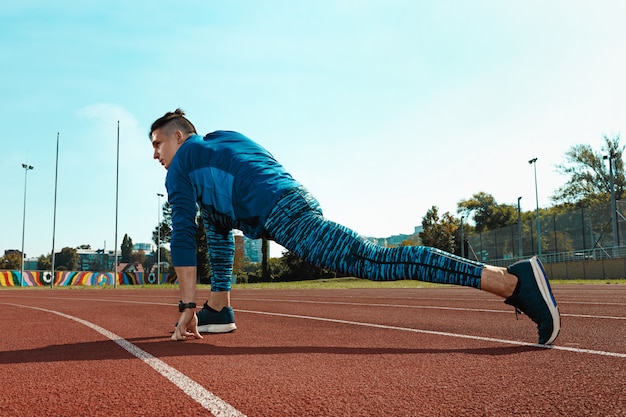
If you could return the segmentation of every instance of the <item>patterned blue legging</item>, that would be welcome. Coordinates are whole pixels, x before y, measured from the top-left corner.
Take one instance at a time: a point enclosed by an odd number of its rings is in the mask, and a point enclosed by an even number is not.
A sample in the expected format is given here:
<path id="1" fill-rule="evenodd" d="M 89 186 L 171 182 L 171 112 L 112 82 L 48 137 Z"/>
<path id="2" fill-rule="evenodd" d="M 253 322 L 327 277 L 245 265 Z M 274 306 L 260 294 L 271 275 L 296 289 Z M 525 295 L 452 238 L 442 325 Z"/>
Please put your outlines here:
<path id="1" fill-rule="evenodd" d="M 375 244 L 367 240 L 352 230 L 324 218 L 318 202 L 303 186 L 286 192 L 277 203 L 265 223 L 265 230 L 275 241 L 303 259 L 320 267 L 343 274 L 373 280 L 395 280 L 412 279 L 430 282 L 468 286 L 480 289 L 480 278 L 484 265 L 437 249 L 423 246 L 411 246 L 387 248 Z"/>

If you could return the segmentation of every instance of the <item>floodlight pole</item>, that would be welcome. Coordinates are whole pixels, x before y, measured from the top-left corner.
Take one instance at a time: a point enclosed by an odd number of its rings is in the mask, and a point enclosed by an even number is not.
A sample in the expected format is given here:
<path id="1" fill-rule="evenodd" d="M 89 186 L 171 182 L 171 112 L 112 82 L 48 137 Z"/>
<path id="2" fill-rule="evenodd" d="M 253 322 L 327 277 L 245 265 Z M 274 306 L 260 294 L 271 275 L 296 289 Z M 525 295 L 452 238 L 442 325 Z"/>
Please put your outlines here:
<path id="1" fill-rule="evenodd" d="M 114 289 L 117 285 L 117 279 L 118 259 L 117 254 L 118 232 L 118 214 L 119 176 L 119 131 L 120 133 L 119 124 L 119 119 L 117 122 L 117 154 L 116 177 L 116 197 L 115 202 L 115 233 L 114 256 L 115 261 L 114 264 L 114 268 L 113 281 Z"/>
<path id="2" fill-rule="evenodd" d="M 60 135 L 58 131 L 57 134 L 56 160 L 55 179 L 54 197 L 53 220 L 52 246 L 51 259 L 51 270 L 52 275 L 50 284 L 51 290 L 54 286 L 55 274 L 55 240 L 56 218 L 57 194 L 58 163 L 59 145 L 59 137 Z"/>
<path id="3" fill-rule="evenodd" d="M 160 220 L 161 208 L 161 200 L 160 200 L 164 195 L 160 193 L 157 193 L 158 201 L 158 214 L 157 233 L 158 237 L 157 238 L 157 284 L 160 284 L 160 254 L 161 234 Z"/>
<path id="4" fill-rule="evenodd" d="M 541 258 L 541 229 L 539 213 L 538 196 L 537 178 L 536 167 L 537 158 L 536 157 L 528 161 L 528 163 L 533 165 L 534 169 L 535 188 L 536 196 L 536 211 L 537 233 L 537 238 L 538 242 L 537 251 L 537 256 Z"/>
<path id="5" fill-rule="evenodd" d="M 27 178 L 28 171 L 34 169 L 33 165 L 28 165 L 23 163 L 21 167 L 25 169 L 24 196 L 23 211 L 23 226 L 22 235 L 21 258 L 21 262 L 20 283 L 20 287 L 24 286 L 23 285 L 24 263 L 24 251 L 25 229 L 25 224 L 26 202 Z"/>

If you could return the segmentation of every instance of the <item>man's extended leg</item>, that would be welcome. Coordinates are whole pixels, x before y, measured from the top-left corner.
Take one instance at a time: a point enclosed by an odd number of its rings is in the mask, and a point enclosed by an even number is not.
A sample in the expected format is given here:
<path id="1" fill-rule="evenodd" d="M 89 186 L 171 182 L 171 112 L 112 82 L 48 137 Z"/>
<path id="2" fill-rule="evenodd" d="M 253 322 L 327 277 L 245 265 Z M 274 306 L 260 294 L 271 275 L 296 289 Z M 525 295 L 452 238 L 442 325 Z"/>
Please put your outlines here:
<path id="1" fill-rule="evenodd" d="M 488 265 L 486 265 L 483 270 L 481 278 L 481 290 L 486 291 L 504 298 L 506 298 L 512 295 L 519 279 L 514 275 L 508 272 L 506 268 L 502 268 Z"/>
<path id="2" fill-rule="evenodd" d="M 352 276 L 374 280 L 393 280 L 412 279 L 437 283 L 461 285 L 481 289 L 481 278 L 485 265 L 481 263 L 465 259 L 438 249 L 422 246 L 408 246 L 387 248 L 373 243 L 347 227 L 325 219 L 317 202 L 303 187 L 291 191 L 281 198 L 266 220 L 265 229 L 275 241 L 307 261 L 324 268 Z"/>
<path id="3" fill-rule="evenodd" d="M 474 287 L 506 298 L 505 302 L 526 314 L 538 324 L 539 343 L 552 343 L 560 330 L 560 317 L 545 272 L 536 258 L 518 263 L 507 269 L 484 265 L 434 248 L 415 246 L 387 248 L 374 244 L 350 229 L 325 219 L 317 201 L 303 188 L 292 190 L 283 196 L 268 217 L 265 226 L 268 233 L 280 244 L 305 260 L 323 268 L 357 277 L 373 280 L 396 280 L 409 279 Z"/>

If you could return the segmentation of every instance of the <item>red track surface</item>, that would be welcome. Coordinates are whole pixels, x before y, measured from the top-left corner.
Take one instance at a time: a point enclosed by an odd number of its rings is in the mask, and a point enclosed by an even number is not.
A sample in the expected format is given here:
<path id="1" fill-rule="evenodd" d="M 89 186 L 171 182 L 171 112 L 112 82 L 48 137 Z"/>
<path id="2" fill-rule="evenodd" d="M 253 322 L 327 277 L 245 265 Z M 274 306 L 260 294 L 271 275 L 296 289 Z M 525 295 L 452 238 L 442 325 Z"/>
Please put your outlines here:
<path id="1" fill-rule="evenodd" d="M 562 316 L 562 331 L 553 350 L 531 345 L 537 338 L 535 326 L 525 315 L 516 320 L 513 310 L 496 297 L 467 288 L 368 290 L 233 290 L 232 297 L 239 329 L 232 334 L 206 335 L 202 341 L 170 342 L 170 331 L 177 318 L 177 291 L 157 289 L 2 290 L 0 304 L 2 339 L 0 343 L 0 416 L 183 416 L 216 415 L 279 416 L 626 416 L 626 285 L 556 285 L 554 290 Z"/>

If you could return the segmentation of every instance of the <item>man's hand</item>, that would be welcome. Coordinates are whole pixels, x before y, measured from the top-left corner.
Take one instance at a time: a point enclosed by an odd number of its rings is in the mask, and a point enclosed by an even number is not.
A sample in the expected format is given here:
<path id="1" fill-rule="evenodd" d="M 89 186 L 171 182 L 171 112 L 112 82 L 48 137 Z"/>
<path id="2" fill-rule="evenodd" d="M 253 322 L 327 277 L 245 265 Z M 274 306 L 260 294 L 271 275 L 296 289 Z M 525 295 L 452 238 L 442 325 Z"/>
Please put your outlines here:
<path id="1" fill-rule="evenodd" d="M 201 339 L 203 338 L 197 330 L 197 326 L 198 320 L 196 315 L 194 309 L 187 309 L 182 312 L 177 325 L 174 332 L 171 337 L 172 340 L 177 341 L 182 341 L 193 338 L 197 339 Z"/>

